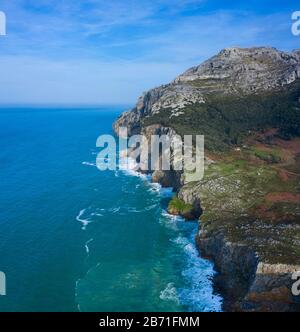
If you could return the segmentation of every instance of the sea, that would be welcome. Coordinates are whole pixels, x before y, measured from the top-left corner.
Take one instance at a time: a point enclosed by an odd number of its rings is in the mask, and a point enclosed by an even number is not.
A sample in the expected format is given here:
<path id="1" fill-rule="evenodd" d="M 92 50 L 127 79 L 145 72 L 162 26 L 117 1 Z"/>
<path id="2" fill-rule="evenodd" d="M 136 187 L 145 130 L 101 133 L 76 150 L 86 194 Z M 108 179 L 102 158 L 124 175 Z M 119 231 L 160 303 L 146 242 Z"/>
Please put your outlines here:
<path id="1" fill-rule="evenodd" d="M 95 146 L 98 136 L 105 134 L 113 135 L 112 123 L 128 106 L 75 107 L 18 106 L 0 108 L 0 269 L 6 276 L 6 296 L 0 296 L 0 312 L 41 312 L 50 311 L 71 312 L 75 311 L 90 312 L 134 311 L 165 312 L 208 312 L 221 311 L 222 299 L 213 289 L 214 266 L 211 262 L 201 257 L 195 245 L 195 237 L 198 227 L 197 222 L 188 222 L 167 213 L 167 204 L 174 194 L 171 188 L 163 188 L 151 182 L 151 178 L 119 167 L 116 171 L 100 171 L 96 166 L 96 157 L 100 150 Z"/>

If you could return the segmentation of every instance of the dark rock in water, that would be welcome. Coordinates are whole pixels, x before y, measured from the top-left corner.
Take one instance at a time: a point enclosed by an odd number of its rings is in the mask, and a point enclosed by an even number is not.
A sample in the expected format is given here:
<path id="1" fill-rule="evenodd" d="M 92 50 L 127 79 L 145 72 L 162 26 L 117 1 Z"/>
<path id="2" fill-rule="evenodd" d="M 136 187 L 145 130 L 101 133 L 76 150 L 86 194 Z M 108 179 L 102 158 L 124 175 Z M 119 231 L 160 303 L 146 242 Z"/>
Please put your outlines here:
<path id="1" fill-rule="evenodd" d="M 180 188 L 181 184 L 181 180 L 180 176 L 181 175 L 176 172 L 172 171 L 154 171 L 152 174 L 152 180 L 154 183 L 158 183 L 162 185 L 162 187 L 169 188 L 167 187 L 171 187 L 176 191 Z"/>

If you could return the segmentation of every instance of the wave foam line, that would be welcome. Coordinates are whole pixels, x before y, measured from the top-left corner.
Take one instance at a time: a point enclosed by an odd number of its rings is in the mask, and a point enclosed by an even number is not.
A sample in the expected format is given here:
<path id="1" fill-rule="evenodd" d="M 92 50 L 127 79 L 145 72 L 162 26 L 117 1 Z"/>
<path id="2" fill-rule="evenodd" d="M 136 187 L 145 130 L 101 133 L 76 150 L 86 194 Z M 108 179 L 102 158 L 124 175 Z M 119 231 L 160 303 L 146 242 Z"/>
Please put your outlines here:
<path id="1" fill-rule="evenodd" d="M 90 162 L 82 162 L 82 166 L 83 165 L 89 166 L 96 167 L 98 166 L 94 163 Z"/>
<path id="2" fill-rule="evenodd" d="M 85 247 L 87 255 L 89 256 L 90 250 L 88 244 L 89 246 L 89 242 L 90 243 L 95 239 L 92 238 L 90 239 L 85 243 Z"/>
<path id="3" fill-rule="evenodd" d="M 76 218 L 77 221 L 81 222 L 83 226 L 82 225 L 82 230 L 86 230 L 86 228 L 92 221 L 88 219 L 85 219 L 81 218 L 84 214 L 86 210 L 87 209 L 82 209 L 79 213 L 77 217 Z"/>

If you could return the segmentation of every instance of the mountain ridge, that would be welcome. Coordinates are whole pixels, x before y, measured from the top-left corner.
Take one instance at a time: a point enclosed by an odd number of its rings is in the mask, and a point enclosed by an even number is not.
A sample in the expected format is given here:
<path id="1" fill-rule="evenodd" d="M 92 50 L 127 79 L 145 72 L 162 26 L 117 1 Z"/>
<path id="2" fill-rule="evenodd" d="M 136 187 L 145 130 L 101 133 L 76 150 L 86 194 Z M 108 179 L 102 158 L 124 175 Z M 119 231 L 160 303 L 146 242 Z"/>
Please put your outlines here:
<path id="1" fill-rule="evenodd" d="M 288 108 L 297 106 L 300 99 L 300 93 L 296 96 L 297 92 L 300 74 L 300 51 L 294 51 L 290 53 L 279 51 L 276 48 L 231 48 L 223 50 L 213 57 L 199 65 L 189 69 L 170 83 L 147 91 L 139 98 L 135 107 L 121 116 L 114 125 L 114 129 L 118 132 L 118 128 L 121 124 L 128 126 L 129 134 L 138 133 L 145 122 L 149 123 L 149 119 L 153 118 L 152 124 L 156 122 L 162 122 L 163 117 L 169 117 L 167 126 L 172 126 L 173 122 L 176 123 L 176 118 L 184 120 L 191 108 L 197 108 L 198 113 L 193 111 L 196 121 L 200 120 L 199 128 L 200 132 L 205 126 L 199 118 L 200 110 L 211 118 L 218 116 L 218 111 L 224 119 L 230 112 L 224 113 L 218 103 L 230 104 L 233 100 L 237 103 L 252 103 L 255 98 L 257 104 L 266 103 L 271 104 L 270 94 L 281 94 L 290 91 L 293 96 L 289 99 Z M 202 134 L 210 135 L 205 130 Z M 240 109 L 245 105 L 238 105 Z M 256 105 L 257 109 L 262 106 Z M 258 123 L 262 122 L 259 118 Z"/>

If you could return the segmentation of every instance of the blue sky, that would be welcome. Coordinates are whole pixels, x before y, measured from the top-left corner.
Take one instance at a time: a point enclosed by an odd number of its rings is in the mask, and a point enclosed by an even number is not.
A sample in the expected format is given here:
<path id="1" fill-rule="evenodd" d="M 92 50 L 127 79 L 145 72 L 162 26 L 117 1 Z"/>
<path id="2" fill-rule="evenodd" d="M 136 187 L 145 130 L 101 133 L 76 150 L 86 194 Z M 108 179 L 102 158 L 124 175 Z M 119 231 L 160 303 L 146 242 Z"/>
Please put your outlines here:
<path id="1" fill-rule="evenodd" d="M 294 0 L 229 0 L 55 0 L 0 0 L 0 9 L 7 15 L 7 37 L 0 36 L 0 103 L 46 103 L 99 104 L 104 103 L 123 104 L 134 103 L 136 99 L 143 91 L 171 80 L 186 69 L 203 61 L 225 47 L 234 46 L 246 47 L 267 45 L 288 51 L 300 47 L 300 37 L 296 37 L 291 34 L 291 13 L 300 9 L 300 5 Z"/>

